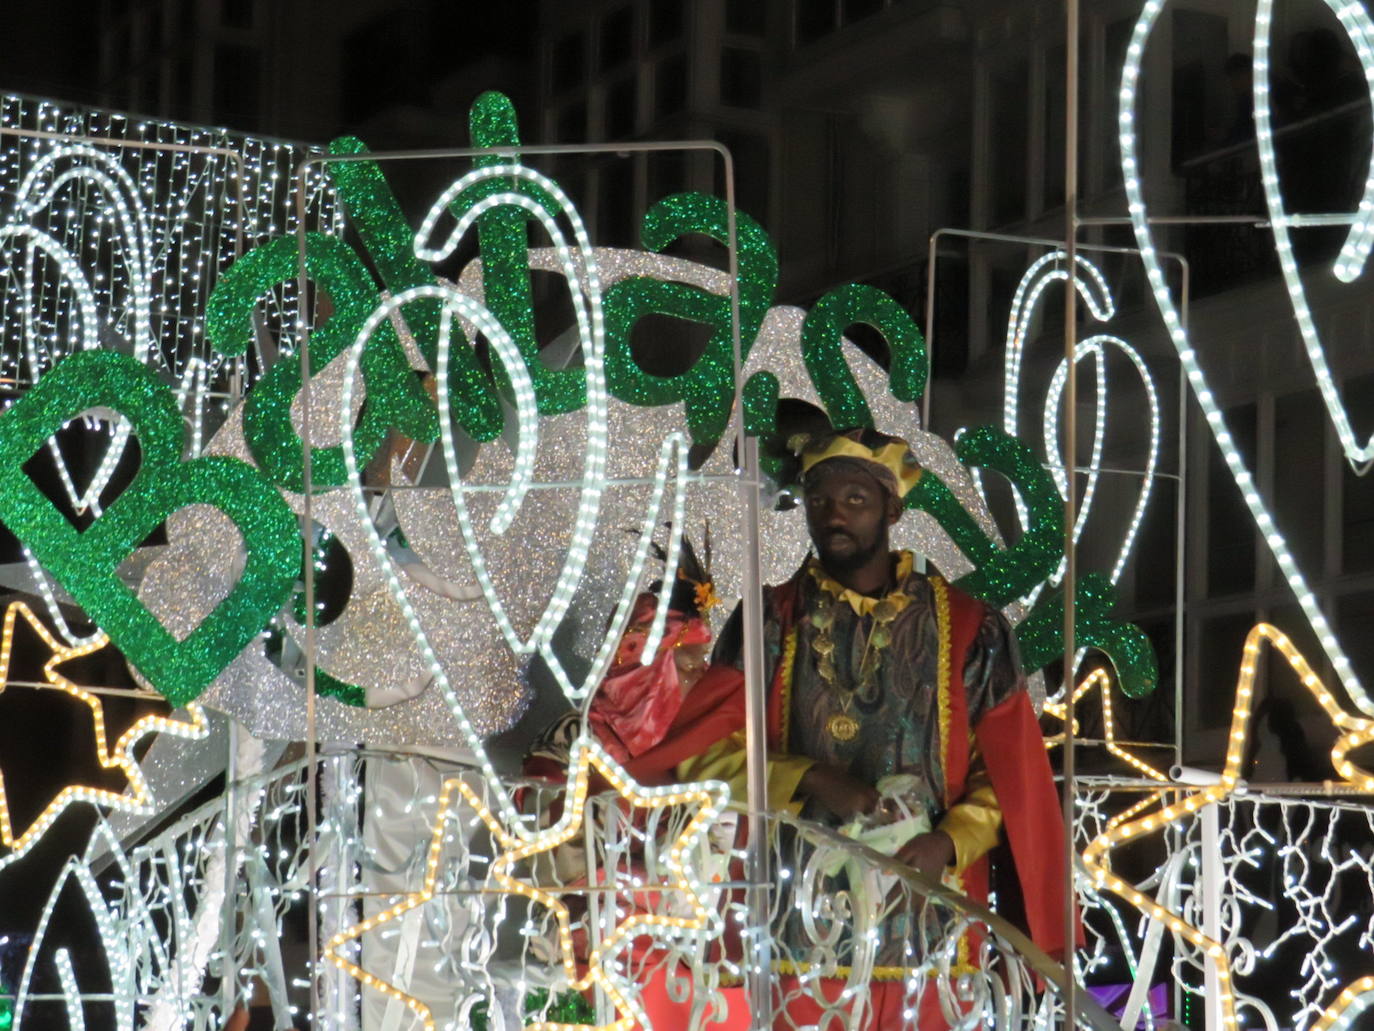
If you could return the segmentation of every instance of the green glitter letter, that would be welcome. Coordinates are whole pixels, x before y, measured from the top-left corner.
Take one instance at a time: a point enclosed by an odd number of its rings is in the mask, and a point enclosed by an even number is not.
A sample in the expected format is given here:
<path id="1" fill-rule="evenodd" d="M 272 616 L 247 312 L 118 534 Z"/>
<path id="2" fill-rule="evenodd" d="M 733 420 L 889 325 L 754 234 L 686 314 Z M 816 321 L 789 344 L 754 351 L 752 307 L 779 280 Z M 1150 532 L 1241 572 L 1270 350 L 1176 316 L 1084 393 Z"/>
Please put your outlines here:
<path id="1" fill-rule="evenodd" d="M 301 550 L 294 516 L 281 497 L 248 463 L 220 455 L 181 462 L 182 420 L 172 393 L 146 368 L 125 355 L 103 351 L 83 351 L 62 360 L 0 420 L 0 464 L 13 471 L 0 491 L 0 519 L 92 618 L 137 669 L 175 707 L 191 701 L 239 654 L 287 599 L 300 564 Z M 115 573 L 118 567 L 168 515 L 190 504 L 209 504 L 227 515 L 242 536 L 246 554 L 244 573 L 234 589 L 185 640 L 176 640 Z M 129 486 L 88 529 L 79 533 L 20 468 L 65 422 L 97 406 L 113 409 L 132 423 L 143 461 Z"/>
<path id="2" fill-rule="evenodd" d="M 635 276 L 613 285 L 605 294 L 607 389 L 622 401 L 647 407 L 685 401 L 687 422 L 694 444 L 711 444 L 718 440 L 728 424 L 734 389 L 734 365 L 729 296 L 720 296 L 690 285 Z M 635 323 L 648 313 L 675 316 L 711 325 L 715 329 L 702 355 L 690 370 L 677 376 L 661 377 L 644 372 L 631 356 L 630 337 Z M 777 255 L 765 231 L 745 213 L 735 213 L 739 276 L 741 363 L 746 359 L 772 301 L 778 274 Z M 642 238 L 646 247 L 659 252 L 686 234 L 702 233 L 723 244 L 728 243 L 727 207 L 723 201 L 702 193 L 671 195 L 653 206 L 644 216 Z"/>
<path id="3" fill-rule="evenodd" d="M 360 464 L 370 460 L 392 426 L 415 440 L 430 441 L 438 436 L 437 418 L 432 402 L 410 369 L 392 325 L 384 321 L 364 350 L 361 363 L 368 399 L 354 437 Z M 308 277 L 327 293 L 335 311 L 310 337 L 311 372 L 317 373 L 349 346 L 381 300 L 369 274 L 351 248 L 336 238 L 310 232 L 307 236 L 306 270 Z M 245 435 L 255 460 L 273 483 L 296 492 L 303 491 L 303 445 L 292 423 L 291 407 L 300 389 L 301 359 L 297 352 L 276 362 L 248 395 L 243 416 Z M 253 307 L 267 290 L 298 275 L 299 259 L 295 237 L 283 237 L 256 248 L 235 262 L 217 284 L 207 306 L 207 333 L 211 344 L 224 354 L 243 353 L 251 339 Z M 315 492 L 347 483 L 341 446 L 312 450 L 312 486 Z"/>

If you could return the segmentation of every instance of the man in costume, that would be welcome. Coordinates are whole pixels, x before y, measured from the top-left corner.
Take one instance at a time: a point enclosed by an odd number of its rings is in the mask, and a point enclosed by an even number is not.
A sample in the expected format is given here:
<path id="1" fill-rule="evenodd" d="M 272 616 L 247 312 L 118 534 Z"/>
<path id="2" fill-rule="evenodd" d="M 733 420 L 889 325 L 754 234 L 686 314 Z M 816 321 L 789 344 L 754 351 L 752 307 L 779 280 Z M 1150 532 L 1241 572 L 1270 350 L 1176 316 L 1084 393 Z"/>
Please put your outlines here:
<path id="1" fill-rule="evenodd" d="M 1014 635 L 1002 614 L 934 576 L 917 571 L 912 553 L 889 551 L 889 532 L 922 472 L 906 441 L 865 429 L 830 433 L 809 440 L 799 453 L 805 515 L 815 551 L 788 582 L 764 591 L 770 805 L 787 802 L 810 817 L 847 821 L 866 813 L 881 819 L 879 782 L 901 774 L 903 802 L 928 816 L 930 829 L 901 845 L 895 857 L 931 876 L 951 875 L 968 895 L 987 899 L 988 853 L 1006 829 L 1033 939 L 1051 955 L 1064 952 L 1064 834 L 1058 798 L 1035 713 L 1021 674 Z M 742 787 L 742 758 L 721 742 L 680 773 L 733 780 Z M 721 636 L 716 663 L 739 663 L 738 610 Z"/>

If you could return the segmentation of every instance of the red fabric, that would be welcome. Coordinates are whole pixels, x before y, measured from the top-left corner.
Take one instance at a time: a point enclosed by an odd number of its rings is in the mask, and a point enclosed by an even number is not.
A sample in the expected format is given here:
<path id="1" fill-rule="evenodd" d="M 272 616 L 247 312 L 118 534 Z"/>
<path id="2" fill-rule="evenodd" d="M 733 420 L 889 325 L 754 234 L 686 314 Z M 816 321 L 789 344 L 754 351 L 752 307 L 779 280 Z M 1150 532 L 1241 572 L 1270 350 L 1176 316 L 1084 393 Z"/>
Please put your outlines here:
<path id="1" fill-rule="evenodd" d="M 718 741 L 743 728 L 745 702 L 742 673 L 730 665 L 711 666 L 682 702 L 675 718 L 657 745 L 625 763 L 625 770 L 639 782 L 645 784 L 661 784 L 673 781 L 675 767 L 684 760 L 700 754 Z"/>
<path id="2" fill-rule="evenodd" d="M 789 686 L 782 681 L 786 672 L 784 659 L 789 637 L 793 630 L 798 616 L 797 610 L 801 603 L 801 577 L 804 571 L 785 584 L 766 590 L 765 599 L 765 609 L 771 609 L 779 625 L 779 642 L 785 653 L 777 663 L 772 681 L 769 685 L 766 711 L 768 747 L 772 750 L 785 752 L 786 728 L 783 723 L 788 717 L 785 704 Z"/>
<path id="3" fill-rule="evenodd" d="M 680 645 L 703 644 L 710 640 L 710 629 L 699 619 L 686 620 L 671 612 L 666 621 L 664 634 L 653 661 L 647 665 L 641 664 L 643 646 L 647 633 L 642 627 L 634 627 L 624 635 L 613 666 L 593 697 L 588 716 L 594 734 L 610 754 L 621 763 L 648 750 L 663 740 L 682 706 L 683 694 L 676 665 L 675 648 Z M 652 606 L 644 619 L 652 619 Z"/>
<path id="4" fill-rule="evenodd" d="M 974 732 L 998 799 L 1022 890 L 1031 937 L 1040 948 L 1061 962 L 1064 956 L 1067 879 L 1065 869 L 1066 844 L 1061 805 L 1034 710 L 1026 692 L 1018 692 L 983 716 Z M 1075 932 L 1078 946 L 1082 945 L 1082 925 Z"/>
<path id="5" fill-rule="evenodd" d="M 647 982 L 642 985 L 640 999 L 654 1031 L 678 1031 L 688 1028 L 695 993 L 691 989 L 683 1002 L 673 1002 L 668 993 L 668 972 L 666 966 L 659 966 Z M 726 1014 L 722 1023 L 712 1023 L 716 1011 L 709 1006 L 704 1010 L 705 1016 L 697 1026 L 715 1031 L 749 1031 L 752 1025 L 750 1008 L 746 989 L 741 986 L 720 989 L 726 1005 Z M 691 976 L 684 971 L 678 971 L 677 977 Z"/>

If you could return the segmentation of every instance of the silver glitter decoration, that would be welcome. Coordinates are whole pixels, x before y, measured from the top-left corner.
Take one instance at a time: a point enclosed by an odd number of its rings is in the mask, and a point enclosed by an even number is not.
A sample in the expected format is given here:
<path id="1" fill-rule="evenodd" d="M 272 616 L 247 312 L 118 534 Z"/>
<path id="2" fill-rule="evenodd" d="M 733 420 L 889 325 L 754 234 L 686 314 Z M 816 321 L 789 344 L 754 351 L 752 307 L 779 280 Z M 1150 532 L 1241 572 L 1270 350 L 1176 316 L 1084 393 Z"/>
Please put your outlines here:
<path id="1" fill-rule="evenodd" d="M 369 710 L 359 710 L 322 697 L 317 704 L 317 734 L 324 739 L 453 744 L 451 714 L 429 685 L 429 675 L 371 550 L 346 488 L 315 497 L 312 517 L 340 540 L 353 565 L 353 593 L 337 620 L 316 629 L 317 666 L 343 681 L 366 687 Z M 529 688 L 482 600 L 447 488 L 409 485 L 395 463 L 386 502 L 372 505 L 379 526 L 394 515 L 408 547 L 392 550 L 407 596 L 467 715 L 484 735 L 511 727 L 528 702 Z M 463 482 L 489 576 L 513 626 L 524 637 L 540 618 L 565 559 L 579 498 L 586 439 L 583 413 L 541 418 L 534 488 L 509 530 L 499 537 L 482 532 L 511 476 L 515 432 L 464 455 Z M 621 593 L 664 439 L 687 430 L 681 405 L 644 408 L 609 399 L 607 482 L 588 567 L 556 641 L 574 679 L 590 664 Z M 145 603 L 179 638 L 190 632 L 236 582 L 242 561 L 236 530 L 213 509 L 195 505 L 168 519 L 169 548 L 149 565 L 140 592 Z M 219 677 L 200 701 L 236 716 L 256 735 L 287 738 L 305 736 L 304 701 L 299 679 L 278 669 L 255 642 Z M 945 441 L 920 429 L 917 408 L 890 395 L 885 371 L 846 339 L 841 345 L 879 428 L 908 438 L 921 463 L 942 478 L 996 544 L 1002 540 L 976 484 Z M 718 593 L 728 601 L 742 590 L 742 505 L 727 439 L 686 483 L 685 533 L 699 540 L 708 518 L 712 528 Z M 778 377 L 781 395 L 820 404 L 800 354 L 803 309 L 783 305 L 770 309 L 743 373 L 768 369 Z M 725 273 L 705 265 L 644 252 L 602 248 L 596 252 L 604 286 L 635 275 L 685 282 L 722 294 L 729 287 Z M 792 575 L 810 546 L 801 514 L 777 511 L 771 487 L 764 484 L 761 564 L 765 582 L 777 583 Z M 925 513 L 909 513 L 894 529 L 893 546 L 911 548 L 952 579 L 973 568 L 947 534 Z M 311 433 L 317 445 L 336 444 L 344 355 L 312 380 Z M 204 452 L 250 459 L 239 410 L 233 411 Z M 540 356 L 566 366 L 578 362 L 576 335 L 570 334 Z M 480 261 L 464 268 L 457 287 L 481 300 Z M 554 251 L 540 248 L 529 253 L 532 269 L 557 270 Z M 396 322 L 402 343 L 416 368 L 424 366 L 408 328 Z M 640 589 L 663 574 L 652 560 L 641 573 Z M 287 617 L 287 632 L 303 648 L 304 630 Z M 660 524 L 671 515 L 671 487 L 658 514 Z M 726 604 L 711 614 L 718 626 L 732 606 Z M 1015 604 L 1006 613 L 1016 623 L 1025 613 Z M 300 496 L 286 494 L 294 511 L 301 512 Z"/>
<path id="2" fill-rule="evenodd" d="M 338 489 L 313 498 L 312 519 L 339 537 L 353 565 L 353 593 L 339 618 L 317 630 L 317 667 L 344 681 L 365 686 L 370 707 L 364 710 L 321 696 L 316 703 L 316 734 L 319 739 L 451 748 L 457 741 L 448 707 L 436 691 L 427 691 L 428 675 L 356 519 L 349 490 Z M 232 587 L 242 566 L 241 542 L 229 521 L 208 506 L 189 506 L 167 519 L 169 546 L 149 567 L 139 591 L 143 603 L 178 637 L 187 635 Z M 412 601 L 418 611 L 434 616 L 442 611 L 430 644 L 453 674 L 455 688 L 470 719 L 482 734 L 495 734 L 513 725 L 527 705 L 529 694 L 500 638 L 475 611 L 481 594 L 468 574 L 469 609 L 458 617 L 446 607 L 453 601 L 421 587 Z M 202 704 L 229 713 L 257 737 L 297 740 L 307 735 L 305 698 L 301 682 L 268 660 L 261 640 L 250 645 L 198 699 Z M 316 426 L 336 426 L 344 356 L 340 356 L 312 380 L 312 438 Z M 252 463 L 242 429 L 242 406 L 235 409 L 205 449 L 206 454 L 230 455 Z M 301 512 L 301 496 L 282 492 L 294 511 Z M 288 624 L 297 643 L 303 645 L 303 628 Z"/>

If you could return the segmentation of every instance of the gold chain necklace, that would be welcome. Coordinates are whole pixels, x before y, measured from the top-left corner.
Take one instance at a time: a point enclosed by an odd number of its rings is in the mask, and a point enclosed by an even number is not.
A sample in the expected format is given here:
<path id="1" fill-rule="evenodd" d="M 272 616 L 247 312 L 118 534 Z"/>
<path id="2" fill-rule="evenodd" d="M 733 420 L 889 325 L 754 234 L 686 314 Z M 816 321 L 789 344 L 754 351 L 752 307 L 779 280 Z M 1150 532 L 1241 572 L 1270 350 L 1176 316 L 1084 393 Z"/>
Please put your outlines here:
<path id="1" fill-rule="evenodd" d="M 847 690 L 839 684 L 834 659 L 833 627 L 835 615 L 835 598 L 827 591 L 821 590 L 811 621 L 816 633 L 811 647 L 818 657 L 817 668 L 822 680 L 841 707 L 841 711 L 830 716 L 826 723 L 826 732 L 837 741 L 847 742 L 856 738 L 862 726 L 850 712 L 856 693 L 869 694 L 875 684 L 880 666 L 882 653 L 891 642 L 891 625 L 903 607 L 885 598 L 876 603 L 872 615 L 872 623 L 866 636 L 855 684 Z"/>

